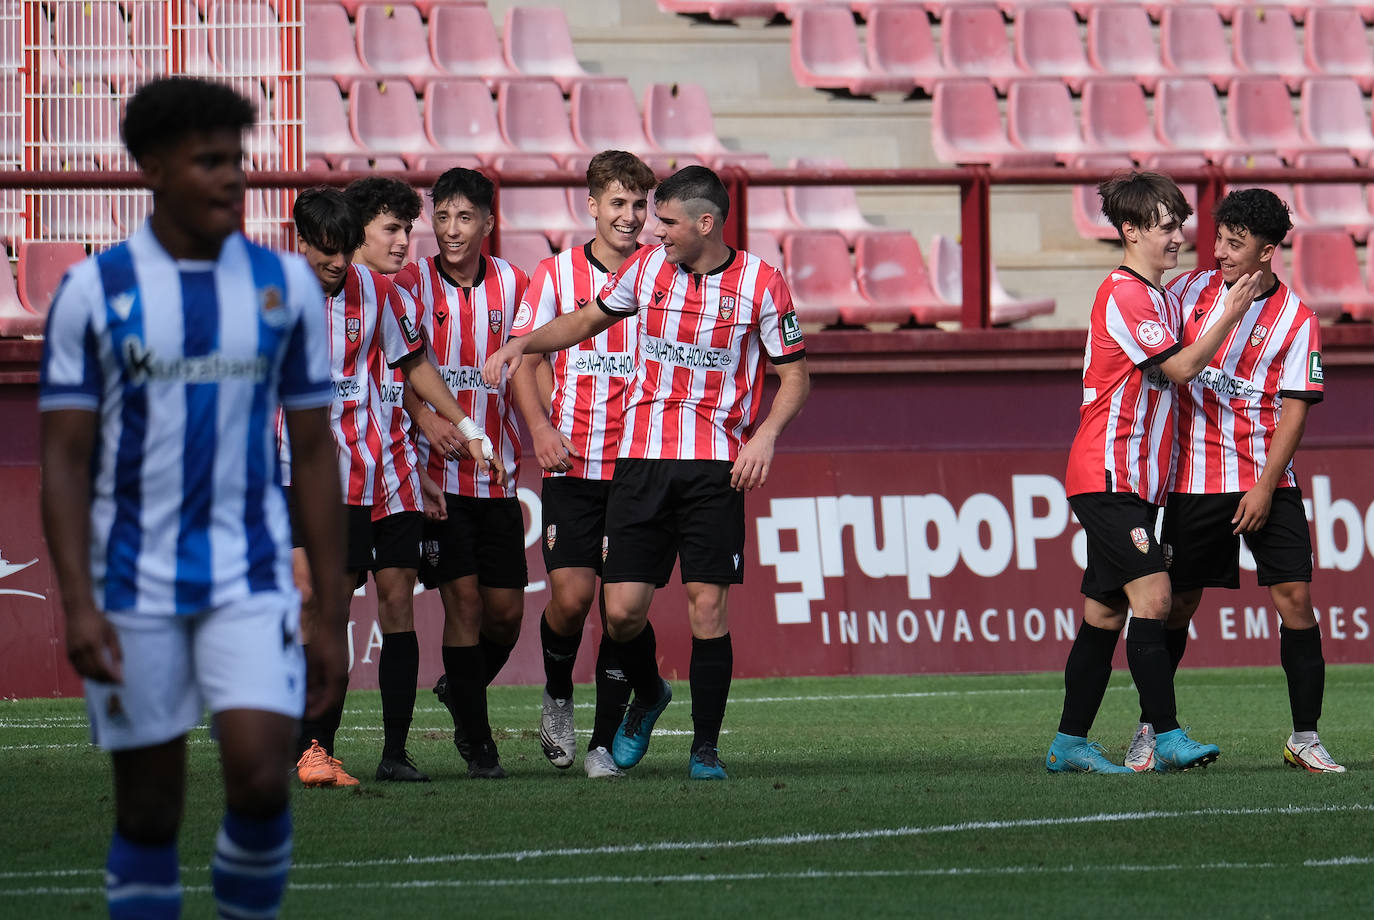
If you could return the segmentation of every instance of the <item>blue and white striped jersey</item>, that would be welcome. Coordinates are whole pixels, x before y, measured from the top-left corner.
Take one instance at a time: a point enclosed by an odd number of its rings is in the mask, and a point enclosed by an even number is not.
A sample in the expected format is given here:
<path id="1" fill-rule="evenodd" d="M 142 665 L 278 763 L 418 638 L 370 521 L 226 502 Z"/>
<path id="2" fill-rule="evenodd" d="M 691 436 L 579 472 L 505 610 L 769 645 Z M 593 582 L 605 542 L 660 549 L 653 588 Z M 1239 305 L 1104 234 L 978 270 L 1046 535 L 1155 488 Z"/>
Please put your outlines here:
<path id="1" fill-rule="evenodd" d="M 276 459 L 274 426 L 277 410 L 328 406 L 332 389 L 319 283 L 303 258 L 267 250 L 236 234 L 228 238 L 213 263 L 172 259 L 146 224 L 125 242 L 74 266 L 61 283 L 50 311 L 40 377 L 39 410 L 86 409 L 100 414 L 92 465 L 91 562 L 97 605 L 105 610 L 157 615 L 190 614 L 261 592 L 292 592 L 290 530 Z"/>

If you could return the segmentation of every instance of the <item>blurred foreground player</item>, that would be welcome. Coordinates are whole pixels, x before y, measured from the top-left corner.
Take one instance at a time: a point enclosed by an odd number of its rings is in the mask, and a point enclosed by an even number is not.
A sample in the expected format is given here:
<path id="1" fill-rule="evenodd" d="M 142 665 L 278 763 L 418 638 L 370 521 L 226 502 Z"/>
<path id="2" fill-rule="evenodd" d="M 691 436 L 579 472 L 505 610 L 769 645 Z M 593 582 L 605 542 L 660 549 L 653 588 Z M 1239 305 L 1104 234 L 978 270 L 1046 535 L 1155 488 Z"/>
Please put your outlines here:
<path id="1" fill-rule="evenodd" d="M 1254 188 L 1230 193 L 1215 209 L 1217 269 L 1184 273 L 1167 286 L 1180 298 L 1184 320 L 1181 343 L 1190 345 L 1221 319 L 1224 298 L 1243 276 L 1259 273 L 1258 295 L 1202 373 L 1178 390 L 1178 450 L 1175 477 L 1165 510 L 1162 540 L 1174 594 L 1165 637 L 1175 669 L 1186 648 L 1189 624 L 1207 587 L 1239 588 L 1239 541 L 1243 537 L 1255 560 L 1259 585 L 1268 587 L 1280 620 L 1280 661 L 1286 673 L 1293 727 L 1282 754 L 1287 764 L 1314 772 L 1346 772 L 1325 749 L 1316 732 L 1325 690 L 1320 628 L 1311 602 L 1312 546 L 1301 494 L 1292 467 L 1310 406 L 1324 397 L 1318 317 L 1272 272 L 1271 257 L 1292 226 L 1287 205 L 1269 190 Z M 1156 767 L 1155 728 L 1142 716 L 1125 762 L 1137 771 Z"/>
<path id="2" fill-rule="evenodd" d="M 1165 620 L 1170 611 L 1171 587 L 1164 556 L 1153 529 L 1167 490 L 1174 442 L 1174 384 L 1184 384 L 1202 371 L 1225 337 L 1245 313 L 1258 289 L 1258 272 L 1238 277 L 1213 325 L 1196 341 L 1184 346 L 1175 337 L 1182 323 L 1177 297 L 1160 286 L 1163 273 L 1175 267 L 1183 240 L 1182 224 L 1192 212 L 1177 184 L 1161 174 L 1133 172 L 1114 176 L 1099 186 L 1103 212 L 1119 233 L 1124 249 L 1123 263 L 1101 284 L 1092 310 L 1086 351 L 1080 424 L 1070 451 L 1066 483 L 1070 503 L 1087 537 L 1087 562 L 1082 583 L 1084 618 L 1065 665 L 1065 698 L 1059 728 L 1044 759 L 1050 772 L 1132 773 L 1130 768 L 1113 762 L 1087 737 L 1111 677 L 1114 644 L 1132 611 L 1126 657 L 1147 720 L 1158 730 L 1156 757 L 1171 769 L 1186 769 L 1215 761 L 1219 748 L 1192 740 L 1177 722 L 1171 658 L 1165 643 Z"/>
<path id="3" fill-rule="evenodd" d="M 638 325 L 620 321 L 587 341 L 551 355 L 552 391 L 536 380 L 537 361 L 523 361 L 516 374 L 515 396 L 544 475 L 541 498 L 544 559 L 552 594 L 539 625 L 546 681 L 540 720 L 540 740 L 545 756 L 559 769 L 573 765 L 576 750 L 572 675 L 585 621 L 597 594 L 608 495 L 623 426 L 626 389 L 634 375 Z M 631 152 L 612 150 L 597 154 L 587 166 L 588 208 L 597 228 L 593 239 L 540 262 L 516 317 L 512 336 L 524 335 L 591 302 L 603 286 L 640 247 L 639 238 L 647 217 L 647 196 L 656 181 L 652 170 Z M 583 767 L 590 778 L 623 776 L 609 750 L 631 694 L 604 623 L 596 664 L 596 716 Z"/>
<path id="4" fill-rule="evenodd" d="M 84 680 L 94 741 L 113 754 L 116 823 L 105 874 L 111 917 L 177 917 L 181 902 L 177 840 L 185 793 L 186 735 L 209 707 L 220 752 L 227 807 L 212 859 L 213 890 L 220 916 L 276 917 L 293 851 L 288 778 L 298 717 L 332 708 L 343 696 L 347 668 L 340 585 L 328 574 L 342 569 L 338 478 L 328 420 L 331 385 L 318 286 L 304 260 L 257 247 L 240 234 L 244 193 L 242 134 L 253 122 L 253 104 L 224 86 L 181 77 L 153 81 L 131 97 L 122 134 L 154 197 L 151 218 L 129 240 L 73 267 L 55 297 L 49 318 L 40 386 L 44 527 L 62 593 L 69 658 Z M 310 649 L 309 687 L 298 633 L 299 601 L 292 579 L 290 526 L 275 459 L 274 425 L 279 404 L 291 434 L 304 545 L 316 572 L 315 594 L 330 619 Z"/>
<path id="5" fill-rule="evenodd" d="M 779 434 L 801 409 L 810 388 L 803 337 L 783 275 L 748 252 L 734 250 L 723 241 L 723 223 L 731 203 L 714 171 L 691 165 L 665 180 L 655 191 L 658 246 L 641 249 L 599 293 L 595 302 L 510 342 L 485 364 L 488 383 L 499 380 L 508 364 L 516 372 L 524 352 L 545 353 L 568 348 L 631 316 L 638 325 L 637 368 L 630 390 L 608 505 L 602 557 L 606 623 L 623 671 L 636 694 L 613 740 L 612 757 L 621 769 L 636 765 L 646 753 L 653 726 L 672 698 L 670 685 L 660 677 L 648 614 L 656 587 L 666 584 L 676 560 L 680 562 L 693 638 L 690 674 L 694 736 L 687 770 L 691 779 L 726 779 L 717 747 L 732 675 L 733 653 L 728 627 L 728 587 L 742 582 L 745 533 L 743 493 L 766 482 Z M 759 421 L 765 353 L 775 367 L 781 382 L 767 416 Z"/>

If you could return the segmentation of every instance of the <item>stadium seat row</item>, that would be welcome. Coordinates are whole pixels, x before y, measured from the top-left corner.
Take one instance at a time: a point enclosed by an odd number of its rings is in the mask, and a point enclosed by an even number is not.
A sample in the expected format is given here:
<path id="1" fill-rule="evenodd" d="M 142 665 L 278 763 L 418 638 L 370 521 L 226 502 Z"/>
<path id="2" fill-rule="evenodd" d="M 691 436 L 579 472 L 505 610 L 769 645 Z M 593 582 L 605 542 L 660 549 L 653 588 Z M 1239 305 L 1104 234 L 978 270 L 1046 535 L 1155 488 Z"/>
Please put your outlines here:
<path id="1" fill-rule="evenodd" d="M 1363 166 L 1374 156 L 1374 133 L 1365 98 L 1354 79 L 1320 77 L 1303 81 L 1297 115 L 1286 84 L 1277 77 L 1236 77 L 1225 97 L 1219 97 L 1211 83 L 1202 78 L 1167 78 L 1160 81 L 1151 104 L 1139 83 L 1125 78 L 1093 78 L 1085 81 L 1076 114 L 1074 101 L 1061 81 L 1038 79 L 1013 81 L 1008 88 L 1005 123 L 993 85 L 985 80 L 946 80 L 936 87 L 932 109 L 932 147 L 942 162 L 1002 165 L 1043 165 L 1069 161 L 1083 154 L 1124 154 L 1139 162 L 1162 153 L 1189 153 L 1219 163 L 1235 153 L 1276 153 L 1291 165 L 1305 152 L 1337 152 L 1353 157 Z"/>
<path id="2" fill-rule="evenodd" d="M 953 6 L 942 21 L 938 43 L 924 8 L 914 4 L 887 4 L 873 7 L 863 43 L 848 4 L 809 5 L 795 11 L 791 34 L 791 68 L 800 85 L 865 94 L 919 89 L 929 95 L 942 79 L 969 77 L 987 78 L 1002 93 L 1013 80 L 1035 75 L 1061 79 L 1076 93 L 1089 76 L 1130 75 L 1151 92 L 1161 76 L 1202 74 L 1224 91 L 1233 78 L 1241 74 L 1280 75 L 1294 91 L 1310 75 L 1342 75 L 1356 79 L 1367 94 L 1374 79 L 1374 54 L 1358 11 L 1346 6 L 1315 6 L 1308 13 L 1301 48 L 1292 19 L 1281 10 L 1248 9 L 1235 17 L 1229 40 L 1218 11 L 1210 5 L 1172 6 L 1163 10 L 1157 49 L 1146 7 L 1133 3 L 1095 5 L 1088 10 L 1085 46 L 1074 10 L 1066 3 L 1033 4 L 1017 8 L 1009 44 L 1002 12 L 992 3 Z"/>

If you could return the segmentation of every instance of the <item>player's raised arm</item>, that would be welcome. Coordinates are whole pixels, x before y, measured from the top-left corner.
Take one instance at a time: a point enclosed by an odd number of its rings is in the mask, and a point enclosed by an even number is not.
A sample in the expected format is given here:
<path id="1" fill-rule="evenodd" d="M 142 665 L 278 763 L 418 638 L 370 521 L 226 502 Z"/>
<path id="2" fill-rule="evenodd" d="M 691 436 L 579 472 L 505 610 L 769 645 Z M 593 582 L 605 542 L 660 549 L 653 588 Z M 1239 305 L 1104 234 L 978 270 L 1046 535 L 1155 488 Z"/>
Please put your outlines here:
<path id="1" fill-rule="evenodd" d="M 1224 343 L 1226 338 L 1249 309 L 1254 300 L 1261 292 L 1262 272 L 1255 272 L 1238 279 L 1227 296 L 1221 318 L 1195 342 L 1180 349 L 1159 364 L 1160 369 L 1176 384 L 1188 383 L 1204 369 Z"/>
<path id="2" fill-rule="evenodd" d="M 487 360 L 483 369 L 483 378 L 490 387 L 499 385 L 505 372 L 515 373 L 525 353 L 545 354 L 567 348 L 591 338 L 609 328 L 626 316 L 605 309 L 598 300 L 575 311 L 558 317 L 528 335 L 512 338 Z"/>

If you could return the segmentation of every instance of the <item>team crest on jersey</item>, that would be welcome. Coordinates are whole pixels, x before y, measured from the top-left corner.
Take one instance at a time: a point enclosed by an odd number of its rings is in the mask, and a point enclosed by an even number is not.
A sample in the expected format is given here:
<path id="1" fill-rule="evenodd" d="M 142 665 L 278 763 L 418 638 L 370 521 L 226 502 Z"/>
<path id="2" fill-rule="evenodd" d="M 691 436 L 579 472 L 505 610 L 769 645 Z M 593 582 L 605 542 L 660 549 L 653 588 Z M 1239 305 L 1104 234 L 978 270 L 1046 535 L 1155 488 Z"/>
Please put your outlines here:
<path id="1" fill-rule="evenodd" d="M 1143 554 L 1147 553 L 1149 549 L 1150 541 L 1149 535 L 1144 527 L 1136 527 L 1131 530 L 1130 535 L 1132 541 L 1137 549 Z"/>
<path id="2" fill-rule="evenodd" d="M 361 329 L 361 319 L 358 317 L 347 317 L 345 321 L 345 334 L 350 342 L 357 342 Z"/>
<path id="3" fill-rule="evenodd" d="M 527 302 L 523 301 L 520 304 L 513 324 L 513 328 L 522 328 L 530 323 L 532 310 Z"/>
<path id="4" fill-rule="evenodd" d="M 1155 321 L 1148 320 L 1140 323 L 1137 328 L 1136 336 L 1140 343 L 1148 347 L 1153 347 L 1163 342 L 1165 334 L 1163 326 Z"/>
<path id="5" fill-rule="evenodd" d="M 551 524 L 547 527 L 545 541 L 547 550 L 552 551 L 556 544 L 557 535 L 556 534 L 556 525 Z"/>
<path id="6" fill-rule="evenodd" d="M 263 319 L 269 326 L 278 327 L 283 325 L 289 320 L 286 311 L 282 309 L 285 303 L 282 290 L 274 285 L 268 285 L 260 292 L 260 311 Z"/>
<path id="7" fill-rule="evenodd" d="M 491 309 L 488 314 L 489 328 L 493 334 L 499 334 L 502 328 L 503 312 L 499 309 Z"/>
<path id="8" fill-rule="evenodd" d="M 127 320 L 132 310 L 132 307 L 135 301 L 135 295 L 131 292 L 126 291 L 112 296 L 109 300 L 110 307 L 115 313 L 121 321 Z"/>
<path id="9" fill-rule="evenodd" d="M 1265 339 L 1269 332 L 1268 327 L 1262 324 L 1256 324 L 1253 329 L 1249 338 L 1249 344 L 1253 347 L 1259 346 Z"/>
<path id="10" fill-rule="evenodd" d="M 609 549 L 608 536 L 603 535 L 601 554 L 602 563 L 604 564 L 607 558 Z"/>
<path id="11" fill-rule="evenodd" d="M 720 297 L 719 314 L 722 319 L 727 321 L 731 319 L 734 313 L 736 305 L 736 297 L 729 295 L 723 295 Z"/>

